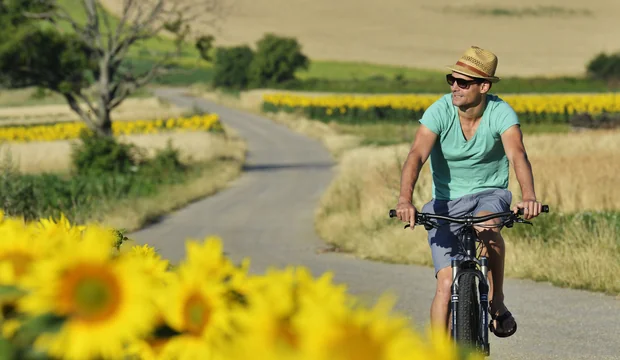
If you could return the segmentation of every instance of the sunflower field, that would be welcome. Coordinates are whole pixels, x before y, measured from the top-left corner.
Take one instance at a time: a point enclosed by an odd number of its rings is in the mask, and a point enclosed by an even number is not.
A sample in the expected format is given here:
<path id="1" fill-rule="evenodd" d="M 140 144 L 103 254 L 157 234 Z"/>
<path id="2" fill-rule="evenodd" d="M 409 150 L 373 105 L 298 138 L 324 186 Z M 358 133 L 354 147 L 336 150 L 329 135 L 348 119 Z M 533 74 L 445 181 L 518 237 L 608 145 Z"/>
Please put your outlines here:
<path id="1" fill-rule="evenodd" d="M 325 121 L 335 121 L 354 124 L 388 120 L 392 122 L 408 122 L 420 119 L 425 110 L 444 94 L 380 95 L 372 96 L 338 95 L 310 96 L 283 93 L 263 95 L 263 110 L 267 112 L 283 111 L 288 112 L 300 112 L 309 118 Z M 500 95 L 499 97 L 510 104 L 519 115 L 520 119 L 524 123 L 565 124 L 576 114 L 586 114 L 595 115 L 620 113 L 620 94 L 614 93 L 604 93 L 602 94 L 570 94 Z"/>
<path id="2" fill-rule="evenodd" d="M 435 359 L 483 359 L 454 348 L 447 337 L 429 330 L 423 335 L 411 329 L 407 319 L 392 312 L 392 301 L 385 296 L 372 307 L 363 306 L 347 293 L 345 286 L 333 284 L 330 272 L 316 278 L 304 267 L 273 268 L 260 275 L 251 275 L 248 270 L 249 259 L 237 265 L 223 255 L 222 242 L 217 236 L 200 240 L 188 239 L 185 244 L 186 256 L 177 266 L 172 266 L 148 245 L 133 245 L 121 232 L 94 224 L 82 226 L 71 225 L 64 217 L 26 222 L 19 218 L 2 217 L 0 212 L 0 284 L 1 318 L 0 357 L 4 359 L 248 359 L 333 359 Z"/>
<path id="3" fill-rule="evenodd" d="M 222 127 L 218 114 L 210 113 L 212 114 L 195 115 L 190 117 L 181 117 L 165 119 L 127 121 L 115 121 L 111 124 L 114 135 L 147 134 L 153 134 L 165 131 L 221 131 Z M 81 131 L 87 128 L 86 124 L 80 120 L 75 122 L 66 122 L 36 125 L 16 126 L 4 126 L 0 127 L 0 141 L 21 142 L 66 140 L 78 138 Z"/>

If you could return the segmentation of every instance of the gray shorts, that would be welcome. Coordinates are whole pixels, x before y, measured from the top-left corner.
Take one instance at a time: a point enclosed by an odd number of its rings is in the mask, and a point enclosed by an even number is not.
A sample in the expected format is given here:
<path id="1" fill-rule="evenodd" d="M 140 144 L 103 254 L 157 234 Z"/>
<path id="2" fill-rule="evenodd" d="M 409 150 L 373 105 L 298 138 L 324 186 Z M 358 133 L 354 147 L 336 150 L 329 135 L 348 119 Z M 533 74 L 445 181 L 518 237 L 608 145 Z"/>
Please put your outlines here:
<path id="1" fill-rule="evenodd" d="M 419 211 L 432 214 L 453 216 L 457 217 L 467 215 L 475 215 L 481 211 L 498 212 L 510 211 L 510 205 L 512 201 L 512 194 L 509 190 L 501 189 L 491 189 L 452 200 L 439 200 L 433 199 L 424 205 Z M 438 229 L 432 229 L 428 231 L 428 239 L 431 250 L 435 271 L 435 277 L 440 269 L 451 266 L 451 258 L 462 259 L 464 254 L 459 246 L 457 234 L 463 225 L 455 223 L 447 223 L 442 220 L 433 220 L 438 222 L 442 226 Z"/>

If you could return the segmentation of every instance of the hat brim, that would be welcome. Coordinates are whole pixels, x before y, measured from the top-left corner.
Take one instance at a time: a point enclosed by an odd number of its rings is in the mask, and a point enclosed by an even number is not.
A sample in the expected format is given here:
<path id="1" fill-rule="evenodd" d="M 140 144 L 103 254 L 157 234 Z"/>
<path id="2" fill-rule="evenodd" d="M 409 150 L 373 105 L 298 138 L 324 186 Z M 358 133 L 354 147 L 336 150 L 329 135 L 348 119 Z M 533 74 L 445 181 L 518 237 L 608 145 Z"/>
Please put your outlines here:
<path id="1" fill-rule="evenodd" d="M 450 65 L 445 67 L 453 71 L 473 78 L 484 79 L 489 81 L 493 83 L 497 83 L 502 79 L 500 78 L 495 76 L 487 77 L 479 76 L 481 75 L 475 73 L 468 69 L 459 65 Z"/>

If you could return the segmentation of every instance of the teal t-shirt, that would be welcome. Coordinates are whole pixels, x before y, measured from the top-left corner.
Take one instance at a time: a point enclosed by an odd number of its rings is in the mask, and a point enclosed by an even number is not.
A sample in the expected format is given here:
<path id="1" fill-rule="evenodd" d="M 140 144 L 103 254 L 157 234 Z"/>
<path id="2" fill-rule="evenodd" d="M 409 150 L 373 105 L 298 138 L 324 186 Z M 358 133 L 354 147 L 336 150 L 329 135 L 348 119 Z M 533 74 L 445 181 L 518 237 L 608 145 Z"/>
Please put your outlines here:
<path id="1" fill-rule="evenodd" d="M 424 113 L 419 122 L 438 135 L 438 139 L 432 149 L 430 155 L 430 160 L 433 182 L 433 197 L 442 200 L 450 200 L 489 189 L 507 189 L 509 177 L 509 162 L 506 156 L 501 139 L 501 134 L 511 126 L 519 123 L 517 115 L 510 105 L 495 95 L 487 94 L 487 105 L 474 136 L 468 142 L 464 137 L 458 115 L 458 108 L 452 104 L 451 94 L 446 94 L 431 105 Z"/>

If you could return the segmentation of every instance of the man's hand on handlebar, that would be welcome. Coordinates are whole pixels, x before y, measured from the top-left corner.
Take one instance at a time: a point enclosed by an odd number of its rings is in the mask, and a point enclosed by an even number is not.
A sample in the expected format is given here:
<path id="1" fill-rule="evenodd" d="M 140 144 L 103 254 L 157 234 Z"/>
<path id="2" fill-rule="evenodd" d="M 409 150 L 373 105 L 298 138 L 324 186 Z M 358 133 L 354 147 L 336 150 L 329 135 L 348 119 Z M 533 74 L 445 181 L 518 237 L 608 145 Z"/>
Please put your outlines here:
<path id="1" fill-rule="evenodd" d="M 525 199 L 515 205 L 512 210 L 517 214 L 518 209 L 523 209 L 523 216 L 525 220 L 531 219 L 539 215 L 542 211 L 542 203 L 535 200 Z"/>
<path id="2" fill-rule="evenodd" d="M 411 202 L 403 201 L 399 201 L 396 207 L 397 218 L 404 222 L 409 222 L 411 230 L 413 230 L 415 226 L 415 217 L 418 211 L 415 207 Z"/>

